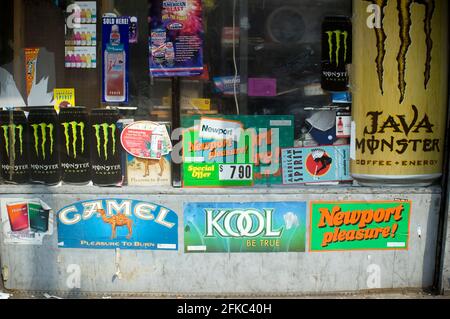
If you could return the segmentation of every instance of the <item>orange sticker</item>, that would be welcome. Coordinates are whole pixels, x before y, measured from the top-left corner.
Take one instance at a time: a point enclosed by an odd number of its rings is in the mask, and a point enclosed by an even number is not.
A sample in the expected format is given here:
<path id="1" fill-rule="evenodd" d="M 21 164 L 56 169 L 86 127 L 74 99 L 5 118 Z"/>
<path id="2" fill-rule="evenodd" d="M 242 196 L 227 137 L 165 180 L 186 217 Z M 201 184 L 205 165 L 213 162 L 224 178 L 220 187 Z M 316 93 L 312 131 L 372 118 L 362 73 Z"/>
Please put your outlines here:
<path id="1" fill-rule="evenodd" d="M 27 96 L 29 96 L 36 74 L 36 67 L 37 59 L 39 52 L 39 48 L 26 48 L 25 51 L 26 74 L 26 80 Z"/>

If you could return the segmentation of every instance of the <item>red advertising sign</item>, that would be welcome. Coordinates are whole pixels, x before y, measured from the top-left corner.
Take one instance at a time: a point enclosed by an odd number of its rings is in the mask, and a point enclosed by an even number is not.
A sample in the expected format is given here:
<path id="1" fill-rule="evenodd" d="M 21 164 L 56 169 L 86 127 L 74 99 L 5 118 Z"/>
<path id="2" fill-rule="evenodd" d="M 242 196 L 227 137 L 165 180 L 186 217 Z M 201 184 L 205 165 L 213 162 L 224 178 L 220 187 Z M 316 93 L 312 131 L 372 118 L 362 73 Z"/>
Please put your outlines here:
<path id="1" fill-rule="evenodd" d="M 138 158 L 151 159 L 159 159 L 163 156 L 169 154 L 172 149 L 170 138 L 166 126 L 154 122 L 146 121 L 139 121 L 141 122 L 136 122 L 126 127 L 121 134 L 121 144 L 128 153 Z"/>

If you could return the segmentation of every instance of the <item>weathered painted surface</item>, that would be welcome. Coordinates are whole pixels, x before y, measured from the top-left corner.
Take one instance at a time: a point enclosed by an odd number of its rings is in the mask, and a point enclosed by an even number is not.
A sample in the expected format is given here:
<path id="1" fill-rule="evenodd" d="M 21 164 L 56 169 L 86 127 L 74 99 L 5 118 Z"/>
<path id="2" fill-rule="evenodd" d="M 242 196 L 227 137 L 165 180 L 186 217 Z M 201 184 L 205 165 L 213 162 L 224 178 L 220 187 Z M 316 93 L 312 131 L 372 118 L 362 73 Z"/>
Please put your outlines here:
<path id="1" fill-rule="evenodd" d="M 442 259 L 443 261 L 442 273 L 441 282 L 441 291 L 446 294 L 450 295 L 450 205 L 447 209 L 446 223 L 444 233 L 444 239 Z"/>
<path id="2" fill-rule="evenodd" d="M 111 280 L 116 272 L 115 251 L 64 249 L 57 248 L 57 233 L 56 228 L 53 236 L 44 240 L 44 246 L 29 246 L 5 245 L 2 240 L 0 244 L 3 268 L 8 270 L 6 288 L 19 290 L 70 291 L 76 269 L 80 270 L 80 292 L 162 293 L 177 294 L 258 294 L 323 293 L 341 291 L 355 291 L 376 288 L 392 289 L 401 288 L 424 288 L 432 285 L 434 272 L 438 217 L 441 197 L 440 188 L 401 188 L 391 189 L 350 187 L 346 188 L 311 187 L 303 188 L 271 188 L 236 190 L 193 190 L 134 188 L 115 189 L 111 188 L 104 189 L 80 187 L 47 188 L 43 187 L 0 187 L 1 197 L 35 198 L 39 197 L 56 211 L 77 201 L 109 197 L 138 199 L 163 205 L 175 211 L 179 217 L 179 251 L 120 251 L 120 268 L 122 279 Z M 363 251 L 316 253 L 287 253 L 183 254 L 183 204 L 190 202 L 235 201 L 240 202 L 334 200 L 390 200 L 407 199 L 412 201 L 410 224 L 410 242 L 408 251 Z M 307 217 L 309 227 L 309 207 Z M 377 286 L 377 273 L 380 280 Z M 419 237 L 418 228 L 422 231 Z"/>

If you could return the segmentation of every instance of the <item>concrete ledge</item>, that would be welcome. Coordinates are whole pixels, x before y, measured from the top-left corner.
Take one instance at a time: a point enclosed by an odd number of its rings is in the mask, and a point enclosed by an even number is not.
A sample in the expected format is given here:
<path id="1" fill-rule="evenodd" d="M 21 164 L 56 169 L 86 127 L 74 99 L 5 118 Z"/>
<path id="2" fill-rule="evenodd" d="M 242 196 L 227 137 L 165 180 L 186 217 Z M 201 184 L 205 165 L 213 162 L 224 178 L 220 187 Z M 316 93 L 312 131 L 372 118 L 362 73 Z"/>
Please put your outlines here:
<path id="1" fill-rule="evenodd" d="M 184 188 L 162 187 L 135 186 L 113 187 L 77 186 L 67 185 L 52 187 L 37 185 L 0 185 L 0 194 L 69 194 L 80 195 L 85 194 L 89 195 L 134 194 L 159 195 L 224 195 L 247 194 L 352 194 L 441 194 L 442 190 L 440 186 L 422 187 L 370 187 L 348 186 L 330 186 L 326 185 L 316 186 L 299 186 L 295 187 L 289 186 L 265 187 L 239 188 Z"/>

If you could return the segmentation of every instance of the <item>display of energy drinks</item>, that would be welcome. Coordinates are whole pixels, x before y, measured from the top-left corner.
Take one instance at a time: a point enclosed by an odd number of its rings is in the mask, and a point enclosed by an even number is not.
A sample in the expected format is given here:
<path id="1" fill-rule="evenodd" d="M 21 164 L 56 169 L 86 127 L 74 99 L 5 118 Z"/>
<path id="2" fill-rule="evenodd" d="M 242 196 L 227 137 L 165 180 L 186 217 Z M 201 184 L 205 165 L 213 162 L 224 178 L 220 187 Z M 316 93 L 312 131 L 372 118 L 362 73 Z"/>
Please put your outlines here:
<path id="1" fill-rule="evenodd" d="M 62 108 L 59 115 L 61 135 L 59 146 L 61 158 L 62 178 L 63 182 L 69 184 L 78 184 L 82 185 L 90 182 L 91 178 L 90 164 L 89 117 L 86 108 L 80 107 L 73 108 Z"/>
<path id="2" fill-rule="evenodd" d="M 1 168 L 2 179 L 7 183 L 21 184 L 29 182 L 29 152 L 27 119 L 23 111 L 14 111 L 0 111 L 0 146 Z"/>
<path id="3" fill-rule="evenodd" d="M 30 138 L 30 162 L 31 180 L 34 182 L 42 183 L 50 185 L 54 185 L 59 183 L 61 179 L 60 160 L 59 152 L 58 148 L 60 136 L 60 127 L 57 112 L 53 109 L 34 109 L 30 111 L 28 118 L 28 122 Z"/>
<path id="4" fill-rule="evenodd" d="M 90 122 L 91 142 L 91 154 L 92 180 L 95 185 L 102 186 L 113 186 L 122 182 L 121 154 L 120 131 L 118 127 L 119 113 L 117 110 L 102 109 L 96 109 L 91 112 Z"/>
<path id="5" fill-rule="evenodd" d="M 49 212 L 48 210 L 44 210 L 42 206 L 40 204 L 36 203 L 28 203 L 28 213 L 29 219 L 30 229 L 36 232 L 48 232 L 49 216 Z"/>
<path id="6" fill-rule="evenodd" d="M 349 77 L 347 69 L 347 65 L 351 63 L 352 57 L 352 25 L 350 20 L 348 17 L 338 16 L 326 17 L 322 25 L 322 63 L 321 77 L 322 89 L 329 91 L 348 91 Z"/>
<path id="7" fill-rule="evenodd" d="M 29 223 L 28 208 L 26 203 L 15 203 L 13 204 L 8 204 L 6 205 L 11 229 L 11 231 L 16 232 L 28 229 L 29 227 Z"/>

